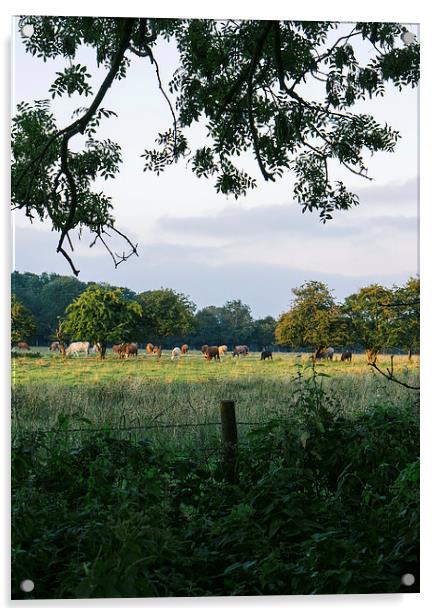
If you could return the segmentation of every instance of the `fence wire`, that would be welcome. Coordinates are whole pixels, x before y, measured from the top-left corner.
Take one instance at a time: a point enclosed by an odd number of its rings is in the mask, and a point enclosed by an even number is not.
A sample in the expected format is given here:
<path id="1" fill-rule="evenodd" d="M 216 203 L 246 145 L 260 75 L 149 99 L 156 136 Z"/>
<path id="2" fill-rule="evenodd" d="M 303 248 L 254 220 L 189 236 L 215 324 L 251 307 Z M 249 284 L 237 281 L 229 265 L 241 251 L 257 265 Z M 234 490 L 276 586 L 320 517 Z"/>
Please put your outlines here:
<path id="1" fill-rule="evenodd" d="M 144 431 L 154 429 L 166 429 L 183 428 L 196 427 L 201 428 L 211 426 L 222 426 L 221 422 L 207 422 L 203 423 L 189 423 L 171 424 L 159 423 L 137 426 L 115 426 L 91 427 L 69 428 L 54 428 L 46 430 L 28 430 L 18 428 L 17 432 L 24 432 L 31 435 L 36 434 L 68 433 L 93 432 L 105 432 L 114 431 L 119 432 Z M 269 425 L 271 421 L 258 422 L 244 421 L 237 421 L 236 425 L 247 425 L 251 426 L 256 425 Z"/>

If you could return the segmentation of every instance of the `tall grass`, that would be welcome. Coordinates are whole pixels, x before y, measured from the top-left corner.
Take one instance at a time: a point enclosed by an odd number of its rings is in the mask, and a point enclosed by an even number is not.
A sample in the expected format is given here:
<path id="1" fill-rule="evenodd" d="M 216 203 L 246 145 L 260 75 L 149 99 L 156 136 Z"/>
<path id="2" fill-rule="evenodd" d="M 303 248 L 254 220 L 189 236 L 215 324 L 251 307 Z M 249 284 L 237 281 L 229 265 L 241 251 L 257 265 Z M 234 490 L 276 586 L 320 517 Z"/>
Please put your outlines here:
<path id="1" fill-rule="evenodd" d="M 200 434 L 216 439 L 218 429 L 214 426 L 199 427 L 185 424 L 211 424 L 219 421 L 219 402 L 223 399 L 235 399 L 238 422 L 264 422 L 276 417 L 291 417 L 294 413 L 293 393 L 300 374 L 308 375 L 313 371 L 307 359 L 294 354 L 277 354 L 272 362 L 260 361 L 258 353 L 235 361 L 230 357 L 221 363 L 207 362 L 198 354 L 193 354 L 174 363 L 167 355 L 160 363 L 153 358 L 144 356 L 136 360 L 119 360 L 111 357 L 102 362 L 92 357 L 68 359 L 48 355 L 43 358 L 21 358 L 14 361 L 14 375 L 12 427 L 13 435 L 25 431 L 58 429 L 61 423 L 67 421 L 70 428 L 86 432 L 98 428 L 132 428 L 131 438 L 142 438 L 146 432 L 154 441 L 162 443 L 173 439 L 179 443 L 185 440 L 195 441 Z M 349 416 L 360 414 L 388 400 L 405 407 L 417 399 L 416 393 L 386 380 L 367 366 L 364 357 L 357 355 L 351 365 L 336 361 L 317 364 L 315 368 L 323 388 L 335 398 L 334 404 L 337 414 Z M 406 358 L 396 358 L 395 368 L 398 375 L 411 384 L 418 382 L 418 364 L 408 362 Z M 381 366 L 389 365 L 389 358 L 380 358 Z M 138 430 L 142 426 L 148 426 L 145 431 Z M 180 426 L 173 429 L 168 426 L 173 424 Z"/>

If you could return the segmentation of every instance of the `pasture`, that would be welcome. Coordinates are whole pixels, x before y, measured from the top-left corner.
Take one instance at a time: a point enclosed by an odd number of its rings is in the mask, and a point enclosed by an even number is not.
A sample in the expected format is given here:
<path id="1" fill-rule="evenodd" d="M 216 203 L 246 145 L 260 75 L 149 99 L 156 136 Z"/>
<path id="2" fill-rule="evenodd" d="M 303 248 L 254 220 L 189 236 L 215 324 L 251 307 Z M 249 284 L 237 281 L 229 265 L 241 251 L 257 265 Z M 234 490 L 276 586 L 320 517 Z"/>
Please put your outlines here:
<path id="1" fill-rule="evenodd" d="M 41 358 L 21 356 L 13 359 L 13 428 L 47 430 L 57 427 L 60 416 L 69 418 L 70 425 L 77 427 L 87 425 L 94 428 L 123 426 L 124 428 L 167 424 L 202 424 L 218 421 L 220 399 L 236 400 L 237 420 L 243 422 L 258 422 L 293 413 L 293 401 L 298 382 L 310 379 L 314 373 L 308 354 L 274 353 L 274 360 L 260 361 L 260 353 L 251 353 L 246 357 L 232 358 L 230 354 L 219 362 L 205 360 L 200 352 L 193 351 L 177 360 L 171 360 L 171 351 L 164 351 L 160 360 L 142 350 L 137 358 L 121 359 L 109 353 L 106 360 L 100 361 L 95 355 L 65 358 L 44 349 Z M 334 361 L 319 361 L 314 365 L 319 385 L 336 398 L 334 404 L 337 414 L 349 416 L 364 412 L 387 399 L 403 405 L 416 397 L 416 393 L 386 380 L 367 365 L 365 355 L 354 355 L 351 363 L 339 361 L 340 355 L 336 353 Z M 419 360 L 416 356 L 410 363 L 405 355 L 394 357 L 395 374 L 409 384 L 418 384 Z M 385 370 L 390 364 L 390 356 L 381 356 L 378 365 Z M 185 434 L 190 434 L 196 440 L 197 427 L 186 426 Z M 177 436 L 181 441 L 181 431 L 176 431 Z"/>

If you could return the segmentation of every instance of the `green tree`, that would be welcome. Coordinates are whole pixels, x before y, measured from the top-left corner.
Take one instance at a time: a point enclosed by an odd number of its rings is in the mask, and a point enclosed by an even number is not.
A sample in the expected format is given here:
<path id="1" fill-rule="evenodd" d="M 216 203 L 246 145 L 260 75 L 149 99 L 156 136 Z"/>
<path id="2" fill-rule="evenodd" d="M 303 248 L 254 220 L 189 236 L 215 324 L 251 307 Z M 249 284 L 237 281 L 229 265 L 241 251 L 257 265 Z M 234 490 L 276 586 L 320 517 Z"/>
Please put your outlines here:
<path id="1" fill-rule="evenodd" d="M 362 345 L 366 350 L 368 362 L 373 363 L 377 358 L 378 353 L 384 348 L 395 344 L 397 340 L 394 324 L 394 309 L 393 304 L 395 300 L 393 291 L 377 283 L 361 288 L 358 292 L 347 297 L 342 307 L 343 321 L 346 327 L 348 338 L 358 344 Z"/>
<path id="2" fill-rule="evenodd" d="M 31 311 L 22 304 L 17 298 L 15 294 L 12 294 L 11 299 L 11 342 L 12 346 L 21 341 L 27 341 L 35 335 L 36 329 L 36 325 L 34 317 Z"/>
<path id="3" fill-rule="evenodd" d="M 254 321 L 253 329 L 250 340 L 252 345 L 256 346 L 258 350 L 267 349 L 271 347 L 275 342 L 275 330 L 278 322 L 271 316 L 267 316 L 265 317 Z"/>
<path id="4" fill-rule="evenodd" d="M 64 334 L 69 334 L 72 338 L 87 340 L 97 345 L 102 360 L 105 356 L 107 345 L 112 342 L 126 342 L 131 340 L 138 328 L 138 322 L 142 315 L 142 309 L 138 302 L 126 299 L 120 289 L 113 289 L 104 286 L 100 287 L 96 285 L 87 289 L 75 300 L 66 309 L 67 316 L 62 327 Z"/>
<path id="5" fill-rule="evenodd" d="M 275 332 L 276 341 L 279 345 L 305 347 L 309 346 L 315 349 L 315 355 L 328 345 L 337 343 L 339 336 L 340 309 L 329 289 L 324 283 L 316 281 L 309 281 L 298 287 L 292 289 L 293 297 L 291 309 L 280 316 Z"/>
<path id="6" fill-rule="evenodd" d="M 139 334 L 149 341 L 152 340 L 158 342 L 161 346 L 165 338 L 186 335 L 193 329 L 195 306 L 186 295 L 167 288 L 148 291 L 141 293 L 137 296 L 137 300 L 141 306 L 143 315 L 139 323 Z"/>
<path id="7" fill-rule="evenodd" d="M 384 95 L 386 84 L 415 87 L 419 79 L 419 43 L 404 45 L 400 38 L 407 30 L 397 23 L 360 22 L 346 25 L 335 22 L 232 20 L 23 16 L 18 27 L 33 27 L 31 36 L 22 35 L 26 51 L 44 60 L 65 59 L 65 68 L 57 73 L 48 93 L 52 98 L 80 95 L 87 104 L 76 110 L 73 122 L 59 128 L 47 100 L 19 103 L 12 127 L 12 206 L 23 210 L 27 216 L 50 220 L 59 237 L 57 251 L 67 259 L 76 275 L 78 272 L 66 247 L 72 230 L 86 228 L 107 248 L 116 265 L 138 251 L 136 246 L 115 227 L 111 198 L 93 190 L 93 181 L 99 176 L 108 179 L 116 176 L 121 160 L 120 146 L 109 139 L 96 137 L 102 121 L 114 113 L 103 106 L 105 96 L 116 80 L 129 79 L 130 57 L 143 57 L 148 68 L 157 74 L 157 86 L 163 95 L 163 104 L 170 106 L 170 128 L 157 136 L 158 147 L 144 150 L 144 169 L 158 173 L 185 157 L 196 176 L 214 178 L 216 191 L 238 197 L 257 185 L 256 179 L 235 164 L 240 154 L 251 149 L 263 180 L 274 181 L 293 170 L 293 194 L 304 210 L 318 211 L 324 222 L 332 217 L 333 210 L 345 210 L 358 202 L 357 196 L 330 173 L 337 163 L 359 177 L 368 178 L 364 153 L 392 152 L 400 135 L 386 124 L 380 125 L 372 116 L 352 111 L 355 102 Z M 159 65 L 154 53 L 158 46 L 172 41 L 176 43 L 180 58 L 168 88 L 161 82 Z M 97 61 L 107 72 L 96 93 L 91 92 L 89 69 L 77 62 L 77 55 L 84 44 L 95 51 Z M 205 145 L 191 152 L 185 131 L 200 120 L 205 122 L 207 133 Z M 128 241 L 129 251 L 118 256 L 110 249 L 105 234 L 109 230 Z M 319 100 L 306 97 L 306 85 L 323 81 Z M 78 141 L 83 135 L 87 138 L 82 150 Z"/>
<path id="8" fill-rule="evenodd" d="M 194 318 L 193 330 L 190 337 L 191 344 L 200 347 L 205 344 L 224 344 L 222 321 L 222 308 L 214 306 L 208 306 L 197 311 Z"/>
<path id="9" fill-rule="evenodd" d="M 67 307 L 87 288 L 87 284 L 72 276 L 64 276 L 52 275 L 50 280 L 42 287 L 40 297 L 41 307 L 39 313 L 39 320 L 41 327 L 43 336 L 47 338 L 47 332 L 53 332 L 57 325 L 59 319 L 64 313 Z"/>
<path id="10" fill-rule="evenodd" d="M 395 335 L 397 336 L 397 344 L 408 352 L 410 361 L 413 352 L 418 351 L 420 347 L 420 282 L 419 278 L 411 277 L 404 286 L 395 289 L 393 307 L 395 315 L 394 320 Z"/>
<path id="11" fill-rule="evenodd" d="M 11 278 L 11 286 L 17 297 L 21 301 L 31 310 L 35 317 L 37 342 L 52 339 L 52 334 L 57 325 L 59 319 L 64 313 L 67 306 L 86 289 L 87 284 L 72 276 L 61 276 L 56 274 L 43 273 L 39 275 L 27 272 L 23 273 L 13 271 Z"/>
<path id="12" fill-rule="evenodd" d="M 251 313 L 251 308 L 238 299 L 227 301 L 220 310 L 221 320 L 221 332 L 223 341 L 230 346 L 248 343 L 253 331 L 254 323 Z"/>

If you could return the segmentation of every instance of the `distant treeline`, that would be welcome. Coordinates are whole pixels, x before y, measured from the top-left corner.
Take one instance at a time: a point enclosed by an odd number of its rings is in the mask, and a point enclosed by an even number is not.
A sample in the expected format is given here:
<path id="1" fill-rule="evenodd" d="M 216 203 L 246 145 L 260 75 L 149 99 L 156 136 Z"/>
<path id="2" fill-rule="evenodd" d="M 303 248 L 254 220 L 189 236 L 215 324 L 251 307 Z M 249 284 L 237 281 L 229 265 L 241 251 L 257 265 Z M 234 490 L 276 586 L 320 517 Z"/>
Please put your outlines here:
<path id="1" fill-rule="evenodd" d="M 157 326 L 152 326 L 149 335 L 145 335 L 145 340 L 137 340 L 142 345 L 149 341 L 161 344 L 165 349 L 185 342 L 194 348 L 199 348 L 204 344 L 225 344 L 231 346 L 244 343 L 254 350 L 275 346 L 275 328 L 278 322 L 271 316 L 259 319 L 253 319 L 250 307 L 239 300 L 228 301 L 221 307 L 211 306 L 197 310 L 196 306 L 184 295 L 166 289 L 161 291 L 169 304 L 167 312 L 169 316 L 176 308 L 180 308 L 173 321 L 180 319 L 182 311 L 187 312 L 191 320 L 190 330 L 187 334 L 165 335 L 173 328 L 164 326 L 162 333 L 157 331 Z M 12 291 L 20 302 L 33 314 L 36 322 L 36 334 L 28 342 L 33 345 L 46 346 L 51 342 L 59 320 L 65 317 L 65 309 L 88 288 L 96 285 L 95 281 L 86 283 L 72 276 L 43 273 L 39 275 L 29 272 L 21 273 L 15 270 L 12 274 Z M 136 300 L 149 292 L 137 293 L 126 287 L 121 287 L 123 294 L 127 299 Z M 107 285 L 111 288 L 121 288 L 116 286 Z M 167 317 L 163 313 L 162 322 Z"/>
<path id="2" fill-rule="evenodd" d="M 270 316 L 254 320 L 249 306 L 238 299 L 228 301 L 222 306 L 209 306 L 199 310 L 188 296 L 170 289 L 147 290 L 137 293 L 126 287 L 121 288 L 94 282 L 85 283 L 72 276 L 13 272 L 12 277 L 12 305 L 13 341 L 25 340 L 31 344 L 43 346 L 60 337 L 60 323 L 67 319 L 63 329 L 70 332 L 65 339 L 100 341 L 105 345 L 132 340 L 144 345 L 149 342 L 166 349 L 186 343 L 192 348 L 201 348 L 203 344 L 233 346 L 244 344 L 254 351 L 265 349 L 275 350 L 320 351 L 330 346 L 358 351 L 366 350 L 370 361 L 386 350 L 414 353 L 419 351 L 420 282 L 418 278 L 411 278 L 402 286 L 389 288 L 374 284 L 363 287 L 340 302 L 336 300 L 327 285 L 318 281 L 308 281 L 293 289 L 290 307 L 276 319 Z"/>

